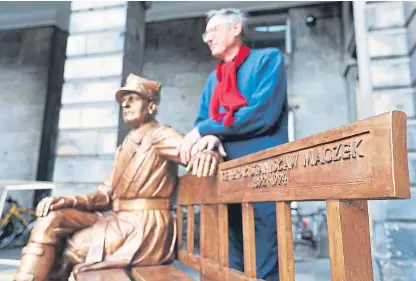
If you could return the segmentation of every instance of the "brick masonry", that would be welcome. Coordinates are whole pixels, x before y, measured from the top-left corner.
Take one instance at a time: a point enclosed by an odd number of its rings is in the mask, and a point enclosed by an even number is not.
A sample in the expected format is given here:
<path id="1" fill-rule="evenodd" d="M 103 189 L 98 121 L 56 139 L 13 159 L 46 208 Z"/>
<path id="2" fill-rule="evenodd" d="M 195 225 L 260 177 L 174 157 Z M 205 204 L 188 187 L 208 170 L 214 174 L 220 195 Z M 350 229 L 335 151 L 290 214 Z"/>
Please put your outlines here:
<path id="1" fill-rule="evenodd" d="M 416 158 L 413 154 L 416 147 L 415 105 L 416 57 L 414 49 L 416 28 L 416 5 L 411 2 L 374 2 L 366 4 L 367 16 L 367 26 L 371 71 L 372 92 L 374 109 L 377 114 L 396 109 L 406 112 L 408 118 L 407 133 L 407 141 L 409 153 L 409 174 L 411 185 L 416 187 Z M 374 271 L 378 281 L 398 280 L 403 281 L 414 281 L 416 274 L 416 206 L 415 200 L 416 191 L 411 189 L 412 200 L 371 201 L 371 213 L 373 221 L 373 228 L 372 251 L 374 255 Z"/>

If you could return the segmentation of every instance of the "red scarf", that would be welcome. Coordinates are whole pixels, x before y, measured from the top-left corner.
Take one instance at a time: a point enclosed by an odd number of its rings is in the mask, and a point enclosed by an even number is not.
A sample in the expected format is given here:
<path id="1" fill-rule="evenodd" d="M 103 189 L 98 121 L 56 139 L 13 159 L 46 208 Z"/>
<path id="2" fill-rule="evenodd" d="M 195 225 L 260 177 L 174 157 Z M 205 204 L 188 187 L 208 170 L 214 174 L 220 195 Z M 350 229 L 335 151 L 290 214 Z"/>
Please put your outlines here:
<path id="1" fill-rule="evenodd" d="M 216 68 L 216 74 L 218 82 L 216 86 L 210 102 L 209 113 L 210 118 L 220 123 L 224 118 L 224 125 L 227 127 L 232 126 L 233 122 L 235 119 L 233 115 L 235 111 L 241 107 L 249 105 L 247 101 L 242 94 L 238 91 L 236 78 L 238 69 L 249 55 L 250 49 L 245 46 L 241 46 L 237 55 L 233 61 L 227 62 L 219 62 Z M 221 104 L 227 111 L 219 114 L 219 108 Z"/>

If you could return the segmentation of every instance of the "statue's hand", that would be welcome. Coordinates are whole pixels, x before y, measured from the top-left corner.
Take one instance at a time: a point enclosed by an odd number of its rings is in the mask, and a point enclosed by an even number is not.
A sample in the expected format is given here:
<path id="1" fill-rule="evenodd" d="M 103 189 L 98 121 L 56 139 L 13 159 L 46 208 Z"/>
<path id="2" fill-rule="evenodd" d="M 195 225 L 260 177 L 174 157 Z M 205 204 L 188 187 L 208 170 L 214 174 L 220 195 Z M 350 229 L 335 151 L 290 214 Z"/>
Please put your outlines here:
<path id="1" fill-rule="evenodd" d="M 37 206 L 36 213 L 37 217 L 42 217 L 47 216 L 50 211 L 52 211 L 67 208 L 71 208 L 75 205 L 76 201 L 76 199 L 71 197 L 70 198 L 60 197 L 46 197 L 41 200 Z"/>
<path id="2" fill-rule="evenodd" d="M 213 176 L 215 173 L 217 169 L 219 162 L 220 162 L 219 155 L 215 152 L 211 150 L 203 150 L 205 151 L 197 152 L 195 156 L 191 158 L 186 169 L 189 173 L 192 169 L 192 174 L 197 176 L 200 177 Z"/>

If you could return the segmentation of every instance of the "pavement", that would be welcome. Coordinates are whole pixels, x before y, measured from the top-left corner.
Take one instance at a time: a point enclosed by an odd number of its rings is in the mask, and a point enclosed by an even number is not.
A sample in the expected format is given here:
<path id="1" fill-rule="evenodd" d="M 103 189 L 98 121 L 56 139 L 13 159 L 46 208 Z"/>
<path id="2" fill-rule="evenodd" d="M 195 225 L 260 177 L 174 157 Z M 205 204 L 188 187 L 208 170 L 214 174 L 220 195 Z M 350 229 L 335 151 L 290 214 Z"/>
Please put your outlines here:
<path id="1" fill-rule="evenodd" d="M 329 259 L 324 258 L 322 259 L 313 259 L 301 261 L 295 261 L 295 281 L 330 281 L 330 268 Z M 17 264 L 20 259 L 21 255 L 21 248 L 13 248 L 9 249 L 0 249 L 0 281 L 12 281 L 12 275 L 16 272 L 17 266 L 12 264 Z M 199 273 L 184 265 L 176 261 L 174 264 L 177 268 L 183 271 L 195 280 L 199 280 Z M 3 264 L 7 262 L 7 265 Z"/>

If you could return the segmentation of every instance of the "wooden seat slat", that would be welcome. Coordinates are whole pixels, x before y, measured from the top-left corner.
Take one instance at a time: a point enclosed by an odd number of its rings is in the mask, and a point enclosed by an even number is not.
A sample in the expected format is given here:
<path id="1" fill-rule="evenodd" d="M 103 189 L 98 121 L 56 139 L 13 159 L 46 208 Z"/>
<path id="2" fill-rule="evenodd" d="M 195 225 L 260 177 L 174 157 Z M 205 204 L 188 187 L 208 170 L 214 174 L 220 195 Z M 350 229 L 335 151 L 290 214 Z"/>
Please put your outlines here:
<path id="1" fill-rule="evenodd" d="M 295 281 L 294 255 L 293 248 L 292 222 L 291 215 L 291 209 L 290 202 L 277 202 L 276 205 L 277 234 L 278 238 L 278 253 L 280 281 Z"/>
<path id="2" fill-rule="evenodd" d="M 99 270 L 89 271 L 83 272 L 78 274 L 77 279 L 77 281 L 127 281 L 131 281 L 130 277 L 129 276 L 124 269 L 108 269 L 104 270 Z"/>
<path id="3" fill-rule="evenodd" d="M 256 263 L 255 240 L 254 215 L 254 209 L 252 203 L 242 203 L 242 218 L 243 222 L 242 223 L 244 236 L 243 234 L 244 261 L 244 265 L 245 275 L 250 278 L 256 277 Z"/>
<path id="4" fill-rule="evenodd" d="M 154 266 L 138 267 L 132 268 L 131 272 L 136 281 L 166 281 L 170 280 L 175 281 L 195 281 L 193 279 L 178 269 L 173 266 L 166 265 L 168 266 Z M 121 281 L 116 279 L 112 279 L 115 281 Z"/>

